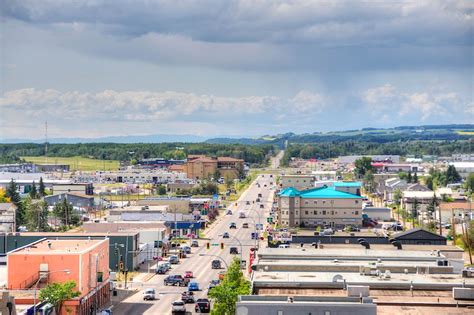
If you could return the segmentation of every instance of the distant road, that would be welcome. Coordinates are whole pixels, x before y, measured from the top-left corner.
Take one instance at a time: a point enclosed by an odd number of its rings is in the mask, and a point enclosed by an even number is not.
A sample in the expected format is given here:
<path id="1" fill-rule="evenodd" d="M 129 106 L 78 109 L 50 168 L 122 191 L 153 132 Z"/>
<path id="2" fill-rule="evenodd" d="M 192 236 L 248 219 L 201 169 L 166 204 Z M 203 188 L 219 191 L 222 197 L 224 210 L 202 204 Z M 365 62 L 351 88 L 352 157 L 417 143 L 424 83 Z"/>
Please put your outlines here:
<path id="1" fill-rule="evenodd" d="M 271 158 L 271 162 L 270 165 L 272 169 L 276 169 L 280 167 L 280 162 L 284 154 L 284 150 L 282 150 L 278 152 L 276 156 Z"/>

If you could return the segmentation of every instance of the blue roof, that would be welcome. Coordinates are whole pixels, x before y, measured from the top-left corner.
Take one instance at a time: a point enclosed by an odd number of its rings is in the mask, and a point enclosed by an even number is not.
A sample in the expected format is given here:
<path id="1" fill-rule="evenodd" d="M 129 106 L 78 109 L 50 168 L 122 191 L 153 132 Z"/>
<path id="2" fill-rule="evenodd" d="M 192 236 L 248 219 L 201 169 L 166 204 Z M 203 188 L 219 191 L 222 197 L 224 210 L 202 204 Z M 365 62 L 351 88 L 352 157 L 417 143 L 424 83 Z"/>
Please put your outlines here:
<path id="1" fill-rule="evenodd" d="M 334 185 L 336 187 L 361 187 L 361 183 L 359 182 L 335 182 Z"/>
<path id="2" fill-rule="evenodd" d="M 300 191 L 292 187 L 288 187 L 283 190 L 279 193 L 279 196 L 286 197 L 291 197 L 312 198 L 345 199 L 362 199 L 361 196 L 341 191 L 336 190 L 332 187 L 329 188 L 325 186 L 311 189 Z"/>

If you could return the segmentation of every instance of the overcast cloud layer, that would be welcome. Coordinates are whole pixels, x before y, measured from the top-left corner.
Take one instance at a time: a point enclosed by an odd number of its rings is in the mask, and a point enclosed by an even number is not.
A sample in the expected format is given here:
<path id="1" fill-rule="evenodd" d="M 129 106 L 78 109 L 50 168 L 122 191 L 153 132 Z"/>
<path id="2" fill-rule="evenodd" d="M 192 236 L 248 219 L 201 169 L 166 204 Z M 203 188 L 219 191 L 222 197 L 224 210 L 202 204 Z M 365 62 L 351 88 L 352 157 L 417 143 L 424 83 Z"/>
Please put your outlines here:
<path id="1" fill-rule="evenodd" d="M 112 0 L 96 1 L 25 0 L 19 1 L 5 0 L 2 5 L 1 36 L 0 138 L 41 138 L 43 122 L 48 119 L 51 137 L 126 135 L 140 134 L 259 135 L 290 131 L 305 132 L 413 124 L 474 123 L 473 78 L 473 22 L 474 2 L 470 1 L 217 1 L 137 1 Z"/>

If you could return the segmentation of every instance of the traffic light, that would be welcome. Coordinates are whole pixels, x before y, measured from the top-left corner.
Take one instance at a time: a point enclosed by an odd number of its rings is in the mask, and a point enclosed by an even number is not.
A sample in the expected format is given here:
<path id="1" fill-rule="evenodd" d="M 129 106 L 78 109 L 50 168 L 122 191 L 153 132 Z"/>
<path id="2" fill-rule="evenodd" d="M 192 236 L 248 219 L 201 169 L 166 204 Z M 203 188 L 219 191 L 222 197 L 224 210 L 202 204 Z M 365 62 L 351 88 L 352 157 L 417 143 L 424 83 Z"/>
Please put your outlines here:
<path id="1" fill-rule="evenodd" d="M 210 249 L 210 243 L 208 243 L 210 242 L 206 243 L 206 248 L 209 249 Z"/>
<path id="2" fill-rule="evenodd" d="M 220 248 L 223 249 L 224 249 L 224 244 L 222 241 L 220 244 Z"/>

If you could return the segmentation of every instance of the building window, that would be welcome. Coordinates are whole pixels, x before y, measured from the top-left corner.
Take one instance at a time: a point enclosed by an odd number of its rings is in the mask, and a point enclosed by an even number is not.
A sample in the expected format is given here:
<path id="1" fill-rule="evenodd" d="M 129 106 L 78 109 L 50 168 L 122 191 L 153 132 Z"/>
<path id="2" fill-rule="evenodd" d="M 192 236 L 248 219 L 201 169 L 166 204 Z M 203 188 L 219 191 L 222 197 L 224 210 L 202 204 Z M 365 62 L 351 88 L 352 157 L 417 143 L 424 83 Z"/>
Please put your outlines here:
<path id="1" fill-rule="evenodd" d="M 295 214 L 298 215 L 298 211 L 295 211 Z"/>
<path id="2" fill-rule="evenodd" d="M 359 211 L 355 211 L 355 215 L 358 215 L 359 213 Z"/>
<path id="3" fill-rule="evenodd" d="M 308 215 L 308 211 L 305 211 L 305 214 Z"/>
<path id="4" fill-rule="evenodd" d="M 355 200 L 355 204 L 358 204 L 360 202 L 357 200 Z"/>
<path id="5" fill-rule="evenodd" d="M 331 211 L 331 215 L 334 215 L 334 211 Z"/>
<path id="6" fill-rule="evenodd" d="M 314 211 L 314 215 L 317 215 L 317 211 Z"/>
<path id="7" fill-rule="evenodd" d="M 317 204 L 317 201 L 313 201 L 314 204 Z"/>
<path id="8" fill-rule="evenodd" d="M 325 202 L 327 201 L 323 200 L 323 204 L 327 203 Z"/>
<path id="9" fill-rule="evenodd" d="M 308 205 L 310 203 L 307 201 L 305 201 L 305 205 Z"/>
<path id="10" fill-rule="evenodd" d="M 322 213 L 324 215 L 326 215 L 326 210 L 323 210 Z"/>
<path id="11" fill-rule="evenodd" d="M 324 312 L 324 315 L 331 315 L 331 311 L 327 310 Z"/>

